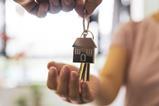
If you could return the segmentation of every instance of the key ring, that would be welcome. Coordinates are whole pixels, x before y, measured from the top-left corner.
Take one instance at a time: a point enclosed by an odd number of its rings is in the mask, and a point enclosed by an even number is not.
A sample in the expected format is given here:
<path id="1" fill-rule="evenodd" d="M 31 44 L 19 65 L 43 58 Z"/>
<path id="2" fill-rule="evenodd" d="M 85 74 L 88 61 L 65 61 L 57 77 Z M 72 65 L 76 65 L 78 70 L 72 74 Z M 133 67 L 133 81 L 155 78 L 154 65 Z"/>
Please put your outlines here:
<path id="1" fill-rule="evenodd" d="M 83 0 L 84 4 L 83 15 L 83 33 L 87 34 L 84 36 L 87 36 L 89 28 L 90 23 L 90 19 L 88 17 L 88 23 L 87 20 L 87 15 L 86 4 L 88 0 Z M 87 22 L 87 23 L 86 24 L 86 22 Z"/>
<path id="2" fill-rule="evenodd" d="M 85 39 L 87 35 L 90 34 L 91 34 L 92 38 L 93 39 L 94 39 L 94 35 L 91 31 L 87 30 L 88 31 L 84 31 L 81 35 L 82 38 L 82 35 Z"/>
<path id="3" fill-rule="evenodd" d="M 83 22 L 83 31 L 88 31 L 89 29 L 90 21 L 89 17 L 87 20 L 86 15 L 87 13 L 85 7 L 84 9 Z M 88 19 L 88 23 L 87 21 Z M 86 24 L 86 22 L 87 22 L 87 23 Z"/>

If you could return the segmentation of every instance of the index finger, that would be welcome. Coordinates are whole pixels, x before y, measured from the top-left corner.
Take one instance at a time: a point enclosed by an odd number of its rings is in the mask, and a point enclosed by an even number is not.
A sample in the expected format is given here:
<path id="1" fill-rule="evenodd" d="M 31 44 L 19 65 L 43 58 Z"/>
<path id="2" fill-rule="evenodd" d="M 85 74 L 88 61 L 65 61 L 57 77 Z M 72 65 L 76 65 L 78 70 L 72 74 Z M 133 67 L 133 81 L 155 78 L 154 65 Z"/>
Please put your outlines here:
<path id="1" fill-rule="evenodd" d="M 34 11 L 32 10 L 38 6 L 38 4 L 33 0 L 13 0 L 18 3 L 22 6 L 29 12 Z"/>
<path id="2" fill-rule="evenodd" d="M 50 89 L 56 90 L 58 83 L 57 85 L 58 81 L 57 83 L 58 75 L 58 71 L 55 67 L 51 67 L 48 73 L 47 85 L 49 89 Z"/>
<path id="3" fill-rule="evenodd" d="M 59 63 L 52 61 L 53 62 L 49 62 L 47 66 L 48 70 L 49 69 L 52 67 L 56 67 L 57 70 L 60 71 L 64 65 L 67 65 L 63 63 Z"/>
<path id="4" fill-rule="evenodd" d="M 52 62 L 54 61 L 50 62 L 49 62 L 47 66 L 48 70 L 49 69 L 52 67 L 57 67 L 55 68 L 59 71 L 64 67 L 62 66 L 67 65 L 68 68 L 72 71 L 76 71 L 80 70 L 76 67 L 72 65 L 68 65 L 64 63 Z"/>

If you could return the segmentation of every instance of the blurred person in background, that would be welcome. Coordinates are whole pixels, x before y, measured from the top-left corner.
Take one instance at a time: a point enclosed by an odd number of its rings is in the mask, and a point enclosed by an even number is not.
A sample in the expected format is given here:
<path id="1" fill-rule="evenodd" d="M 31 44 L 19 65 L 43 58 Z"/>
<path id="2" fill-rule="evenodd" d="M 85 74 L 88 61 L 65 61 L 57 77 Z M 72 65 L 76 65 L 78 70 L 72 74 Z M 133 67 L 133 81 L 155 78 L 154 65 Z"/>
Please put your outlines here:
<path id="1" fill-rule="evenodd" d="M 126 95 L 125 106 L 159 106 L 159 70 L 159 35 L 158 37 L 159 31 L 159 12 L 139 22 L 130 21 L 122 25 L 117 29 L 113 35 L 113 39 L 110 47 L 109 54 L 107 58 L 104 66 L 100 73 L 98 78 L 92 75 L 89 82 L 79 82 L 78 68 L 77 67 L 66 64 L 54 62 L 49 62 L 48 67 L 49 71 L 47 84 L 49 88 L 56 91 L 56 93 L 67 101 L 73 103 L 82 104 L 91 102 L 95 100 L 97 101 L 98 105 L 107 105 L 111 103 L 116 97 L 121 86 L 124 85 L 126 88 Z M 20 4 L 29 12 L 39 17 L 44 17 L 48 12 L 53 13 L 57 13 L 61 10 L 68 12 L 75 9 L 80 16 L 83 16 L 83 9 L 84 5 L 83 0 L 35 0 L 37 1 L 31 0 L 15 0 Z M 101 2 L 101 0 L 88 0 L 86 5 L 87 15 L 91 15 L 94 10 Z"/>

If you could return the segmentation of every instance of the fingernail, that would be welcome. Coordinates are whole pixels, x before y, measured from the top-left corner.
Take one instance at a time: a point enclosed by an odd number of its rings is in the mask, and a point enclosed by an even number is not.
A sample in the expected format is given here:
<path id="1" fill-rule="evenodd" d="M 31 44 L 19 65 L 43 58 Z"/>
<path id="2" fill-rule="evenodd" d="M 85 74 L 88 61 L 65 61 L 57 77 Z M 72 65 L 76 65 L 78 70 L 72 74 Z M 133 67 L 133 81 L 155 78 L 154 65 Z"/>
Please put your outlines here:
<path id="1" fill-rule="evenodd" d="M 57 70 L 55 66 L 54 68 L 53 66 L 48 69 L 50 70 Z"/>

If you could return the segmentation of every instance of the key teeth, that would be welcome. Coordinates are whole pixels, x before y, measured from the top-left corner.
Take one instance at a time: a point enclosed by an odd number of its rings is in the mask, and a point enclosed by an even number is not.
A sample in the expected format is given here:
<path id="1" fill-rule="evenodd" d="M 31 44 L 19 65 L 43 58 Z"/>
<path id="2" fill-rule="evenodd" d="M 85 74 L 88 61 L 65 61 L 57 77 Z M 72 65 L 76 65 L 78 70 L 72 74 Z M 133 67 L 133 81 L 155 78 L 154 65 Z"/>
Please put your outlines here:
<path id="1" fill-rule="evenodd" d="M 86 82 L 87 81 L 89 81 L 90 77 L 90 64 L 88 63 L 81 63 L 79 73 L 79 79 Z"/>

